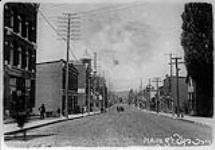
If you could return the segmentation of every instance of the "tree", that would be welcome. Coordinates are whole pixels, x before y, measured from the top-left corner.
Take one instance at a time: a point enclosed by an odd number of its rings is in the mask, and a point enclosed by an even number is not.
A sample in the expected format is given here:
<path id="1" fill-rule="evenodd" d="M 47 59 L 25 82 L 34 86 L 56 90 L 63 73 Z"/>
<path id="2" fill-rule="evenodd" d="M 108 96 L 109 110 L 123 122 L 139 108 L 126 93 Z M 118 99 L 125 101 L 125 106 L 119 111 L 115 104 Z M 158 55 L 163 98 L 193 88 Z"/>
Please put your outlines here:
<path id="1" fill-rule="evenodd" d="M 197 94 L 202 96 L 197 97 L 197 114 L 205 116 L 213 116 L 213 36 L 212 5 L 207 3 L 187 3 L 183 12 L 182 17 L 183 22 L 182 27 L 183 31 L 181 37 L 181 44 L 184 50 L 185 56 L 184 56 L 186 68 L 187 68 L 188 75 L 192 77 L 195 81 L 197 86 Z"/>

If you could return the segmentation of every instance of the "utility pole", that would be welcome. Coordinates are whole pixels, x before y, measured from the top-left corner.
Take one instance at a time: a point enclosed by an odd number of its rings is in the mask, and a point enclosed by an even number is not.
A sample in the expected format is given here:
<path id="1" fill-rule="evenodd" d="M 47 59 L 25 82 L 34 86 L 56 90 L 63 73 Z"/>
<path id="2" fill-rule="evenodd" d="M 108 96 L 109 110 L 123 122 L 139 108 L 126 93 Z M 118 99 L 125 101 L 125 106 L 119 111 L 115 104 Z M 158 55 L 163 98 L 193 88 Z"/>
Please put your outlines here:
<path id="1" fill-rule="evenodd" d="M 88 81 L 88 112 L 90 115 L 90 102 L 91 104 L 90 99 L 91 92 L 90 87 L 90 76 L 89 74 Z"/>
<path id="2" fill-rule="evenodd" d="M 159 112 L 159 106 L 160 102 L 159 98 L 160 100 L 159 86 L 159 82 L 162 82 L 160 78 L 156 77 L 158 78 L 156 78 L 151 82 L 155 82 L 156 84 L 156 92 L 157 96 L 156 103 L 156 108 L 158 114 Z"/>
<path id="3" fill-rule="evenodd" d="M 169 62 L 170 68 L 170 76 L 169 85 L 169 89 L 168 93 L 171 100 L 172 114 L 174 117 L 174 101 L 172 93 L 172 81 L 173 77 L 172 79 L 173 73 L 173 62 L 172 61 L 173 53 L 169 53 L 168 56 L 169 54 L 170 64 Z"/>
<path id="4" fill-rule="evenodd" d="M 66 25 L 61 26 L 60 32 L 65 32 L 61 34 L 62 38 L 63 36 L 67 37 L 65 38 L 67 43 L 66 62 L 66 66 L 65 81 L 65 89 L 63 93 L 64 93 L 65 97 L 65 104 L 64 113 L 66 117 L 67 119 L 68 117 L 68 103 L 69 87 L 69 58 L 70 44 L 70 40 L 78 40 L 74 37 L 79 35 L 73 33 L 79 31 L 79 30 L 74 28 L 80 28 L 80 24 L 77 25 L 77 21 L 79 23 L 81 22 L 76 20 L 81 18 L 77 17 L 77 13 L 65 13 L 63 14 L 67 17 L 61 19 L 63 19 L 62 23 Z M 76 24 L 75 26 L 73 25 Z M 62 28 L 62 27 L 63 27 L 63 31 Z"/>
<path id="5" fill-rule="evenodd" d="M 67 47 L 66 62 L 66 73 L 65 88 L 65 115 L 68 119 L 68 84 L 69 80 L 68 82 L 69 76 L 69 58 L 70 42 L 70 18 L 71 14 L 68 14 L 68 19 L 67 34 Z"/>
<path id="6" fill-rule="evenodd" d="M 177 107 L 177 117 L 180 117 L 180 110 L 181 112 L 180 105 L 179 90 L 179 70 L 181 69 L 178 68 L 178 64 L 183 63 L 185 62 L 179 62 L 177 61 L 183 58 L 180 57 L 175 57 L 171 59 L 175 60 L 174 65 L 175 63 L 176 73 L 176 93 Z"/>
<path id="7" fill-rule="evenodd" d="M 150 105 L 151 93 L 151 79 L 147 80 L 149 81 L 149 86 L 148 84 L 149 88 L 148 101 L 148 106 L 150 111 Z"/>
<path id="8" fill-rule="evenodd" d="M 94 52 L 94 69 L 96 73 L 97 70 L 97 52 Z"/>
<path id="9" fill-rule="evenodd" d="M 106 91 L 105 93 L 106 88 L 105 90 L 106 86 L 105 79 L 105 71 L 103 71 L 103 112 L 105 112 L 105 101 L 106 97 L 105 99 L 106 95 Z"/>
<path id="10" fill-rule="evenodd" d="M 97 66 L 97 52 L 94 52 L 94 67 L 93 80 L 93 84 L 92 82 L 93 86 L 93 104 L 95 108 L 96 105 L 96 87 L 95 83 L 96 85 L 96 80 Z"/>

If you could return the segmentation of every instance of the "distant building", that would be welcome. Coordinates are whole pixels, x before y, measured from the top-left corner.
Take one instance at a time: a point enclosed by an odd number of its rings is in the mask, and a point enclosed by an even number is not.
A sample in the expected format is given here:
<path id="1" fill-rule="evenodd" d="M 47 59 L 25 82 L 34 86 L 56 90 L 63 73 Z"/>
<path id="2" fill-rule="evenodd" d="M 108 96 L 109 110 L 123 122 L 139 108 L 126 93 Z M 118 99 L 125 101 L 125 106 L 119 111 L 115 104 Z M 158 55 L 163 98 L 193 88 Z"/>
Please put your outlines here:
<path id="1" fill-rule="evenodd" d="M 37 17 L 38 9 L 39 5 L 34 3 L 6 3 L 4 6 L 4 43 L 3 47 L 4 61 L 4 117 L 13 116 L 15 115 L 16 104 L 19 98 L 22 101 L 23 105 L 22 109 L 26 111 L 31 112 L 33 107 L 35 106 L 35 93 L 36 59 L 36 47 Z"/>
<path id="2" fill-rule="evenodd" d="M 39 108 L 41 104 L 45 104 L 46 108 L 48 114 L 52 115 L 56 113 L 59 108 L 62 114 L 64 114 L 65 106 L 65 88 L 66 66 L 66 61 L 62 60 L 58 60 L 56 61 L 45 62 L 39 63 L 37 64 L 36 83 L 36 102 L 35 113 L 38 113 L 38 108 Z M 71 62 L 70 64 L 69 62 L 69 74 L 68 95 L 68 110 L 69 114 L 74 113 L 76 113 L 77 109 L 78 101 L 77 91 L 78 93 L 78 71 Z"/>
<path id="3" fill-rule="evenodd" d="M 79 74 L 78 77 L 78 100 L 77 105 L 79 106 L 79 110 L 81 113 L 82 109 L 86 108 L 85 109 L 86 111 L 87 105 L 87 92 L 88 94 L 87 89 L 88 91 L 87 82 L 87 70 L 84 64 L 80 61 L 76 61 L 75 63 L 74 61 L 74 65 L 76 69 L 77 69 Z"/>
<path id="4" fill-rule="evenodd" d="M 156 91 L 154 87 L 150 85 L 151 86 L 147 85 L 143 92 L 144 94 L 144 96 L 146 100 L 145 105 L 146 103 L 145 108 L 149 110 L 153 108 L 151 107 L 155 107 L 153 106 L 152 106 L 154 102 L 153 101 L 156 95 Z"/>
<path id="5" fill-rule="evenodd" d="M 174 107 L 174 111 L 176 111 L 177 107 L 177 80 L 176 76 L 173 76 L 172 78 L 168 76 L 167 75 L 163 82 L 163 86 L 161 98 L 162 96 L 164 102 L 166 100 L 165 104 L 169 106 L 167 106 L 171 112 L 172 107 L 171 104 L 172 104 L 171 100 L 173 100 Z M 188 87 L 186 81 L 186 77 L 178 77 L 179 81 L 179 100 L 180 108 L 186 113 L 188 113 Z"/>
<path id="6" fill-rule="evenodd" d="M 77 104 L 79 108 L 78 110 L 79 112 L 86 111 L 92 111 L 91 91 L 92 79 L 91 74 L 92 70 L 91 65 L 91 59 L 89 54 L 86 49 L 84 53 L 82 58 L 80 60 L 76 61 L 73 62 L 75 67 L 76 67 L 79 73 L 78 80 L 78 100 Z"/>
<path id="7" fill-rule="evenodd" d="M 196 115 L 197 113 L 197 104 L 196 99 L 197 95 L 196 90 L 196 85 L 195 81 L 190 77 L 192 76 L 188 76 L 187 78 L 188 92 L 188 97 L 189 109 L 189 113 L 192 115 Z"/>
<path id="8" fill-rule="evenodd" d="M 107 108 L 108 104 L 107 94 L 107 90 L 106 81 L 104 77 L 100 76 L 95 76 L 94 79 L 94 86 L 96 99 L 94 101 L 94 106 L 96 107 L 103 108 L 101 109 Z"/>

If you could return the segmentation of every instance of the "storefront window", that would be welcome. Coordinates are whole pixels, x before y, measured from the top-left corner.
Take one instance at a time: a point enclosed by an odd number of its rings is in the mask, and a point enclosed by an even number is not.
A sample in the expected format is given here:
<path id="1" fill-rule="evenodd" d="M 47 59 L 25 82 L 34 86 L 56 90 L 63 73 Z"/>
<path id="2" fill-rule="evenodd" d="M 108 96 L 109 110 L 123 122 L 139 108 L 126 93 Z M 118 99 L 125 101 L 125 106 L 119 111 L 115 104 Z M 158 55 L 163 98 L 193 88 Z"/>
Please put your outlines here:
<path id="1" fill-rule="evenodd" d="M 25 84 L 26 88 L 30 88 L 31 84 L 31 81 L 28 79 L 26 79 L 26 86 Z"/>
<path id="2" fill-rule="evenodd" d="M 16 86 L 16 78 L 10 78 L 9 81 L 9 85 L 14 86 Z"/>

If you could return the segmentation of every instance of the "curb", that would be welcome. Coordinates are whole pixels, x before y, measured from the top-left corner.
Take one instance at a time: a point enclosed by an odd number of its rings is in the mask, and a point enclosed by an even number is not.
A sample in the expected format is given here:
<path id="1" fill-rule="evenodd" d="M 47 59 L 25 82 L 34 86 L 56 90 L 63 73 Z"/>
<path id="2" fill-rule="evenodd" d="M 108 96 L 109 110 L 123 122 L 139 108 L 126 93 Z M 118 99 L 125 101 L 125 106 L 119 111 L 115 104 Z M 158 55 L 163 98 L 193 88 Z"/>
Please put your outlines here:
<path id="1" fill-rule="evenodd" d="M 184 118 L 180 119 L 182 118 L 177 119 L 183 121 L 193 123 L 198 125 L 211 127 L 211 125 L 209 124 L 196 121 L 189 120 L 187 119 L 182 119 Z"/>
<path id="2" fill-rule="evenodd" d="M 200 122 L 187 119 L 183 118 L 176 118 L 178 117 L 175 118 L 170 116 L 166 116 L 162 114 L 159 116 L 161 116 L 172 119 L 177 120 L 178 120 L 191 123 L 204 126 L 209 126 L 210 128 L 210 125 L 209 124 Z"/>
<path id="3" fill-rule="evenodd" d="M 17 130 L 13 131 L 5 132 L 4 135 L 8 135 L 15 134 L 17 133 L 26 131 L 31 130 L 33 129 L 42 127 L 47 126 L 53 124 L 62 122 L 67 121 L 78 119 L 90 116 L 98 115 L 102 113 L 94 113 L 96 114 L 91 114 L 83 116 L 83 115 L 72 118 L 68 118 L 67 120 L 67 118 L 59 120 L 57 120 L 49 122 L 46 123 L 33 126 L 22 129 Z"/>
<path id="4" fill-rule="evenodd" d="M 148 111 L 144 111 L 144 112 L 152 114 L 159 116 L 162 116 L 163 117 L 172 119 L 176 120 L 180 120 L 186 122 L 193 123 L 198 125 L 207 126 L 211 127 L 210 124 L 200 122 L 186 119 L 184 118 L 176 118 L 178 117 L 175 118 L 171 116 L 167 116 L 162 114 L 159 114 Z"/>

